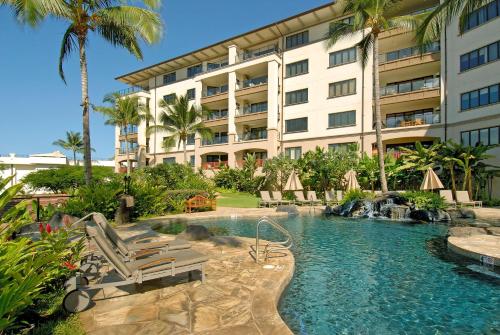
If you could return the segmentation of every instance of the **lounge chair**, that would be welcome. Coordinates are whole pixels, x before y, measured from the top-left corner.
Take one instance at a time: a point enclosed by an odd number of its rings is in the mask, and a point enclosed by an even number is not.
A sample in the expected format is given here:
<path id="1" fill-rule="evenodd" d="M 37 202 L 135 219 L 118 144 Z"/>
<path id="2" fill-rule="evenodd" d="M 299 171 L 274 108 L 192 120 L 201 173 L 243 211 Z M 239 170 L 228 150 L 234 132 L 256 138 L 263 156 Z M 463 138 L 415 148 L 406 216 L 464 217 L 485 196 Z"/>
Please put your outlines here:
<path id="1" fill-rule="evenodd" d="M 188 273 L 190 278 L 193 270 L 201 272 L 201 281 L 203 282 L 205 278 L 204 273 L 204 265 L 208 260 L 207 256 L 191 249 L 171 251 L 161 255 L 158 255 L 135 261 L 125 262 L 119 253 L 115 251 L 113 246 L 99 228 L 90 226 L 87 222 L 86 229 L 87 233 L 93 241 L 107 262 L 110 268 L 114 269 L 119 278 L 111 276 L 97 280 L 95 284 L 89 284 L 89 280 L 80 273 L 66 282 L 65 286 L 66 290 L 66 294 L 63 301 L 63 307 L 69 312 L 80 312 L 86 309 L 89 305 L 91 301 L 88 291 L 103 289 L 107 287 L 118 287 L 133 284 L 141 284 L 146 281 L 184 273 Z"/>
<path id="2" fill-rule="evenodd" d="M 331 190 L 332 191 L 325 191 L 325 201 L 326 205 L 337 205 L 339 202 L 336 197 L 336 195 L 335 191 Z"/>
<path id="3" fill-rule="evenodd" d="M 94 213 L 92 216 L 93 220 L 101 230 L 105 237 L 107 237 L 116 250 L 123 256 L 125 261 L 136 258 L 169 251 L 187 249 L 191 247 L 191 245 L 188 241 L 180 239 L 165 241 L 152 241 L 152 237 L 146 237 L 134 240 L 130 242 L 125 242 L 116 232 L 101 213 Z"/>
<path id="4" fill-rule="evenodd" d="M 471 200 L 467 191 L 456 191 L 456 196 L 457 202 L 460 206 L 464 206 L 471 205 L 475 208 L 476 206 L 478 207 L 482 207 L 482 201 L 477 201 Z"/>
<path id="5" fill-rule="evenodd" d="M 451 207 L 456 208 L 457 204 L 455 200 L 453 199 L 453 195 L 451 190 L 441 190 L 439 191 L 441 198 L 442 196 L 445 200 L 445 204 Z"/>
<path id="6" fill-rule="evenodd" d="M 336 198 L 339 203 L 343 200 L 343 191 L 339 190 L 337 190 L 337 196 Z"/>
<path id="7" fill-rule="evenodd" d="M 295 201 L 297 203 L 300 205 L 306 204 L 310 204 L 311 203 L 310 201 L 305 199 L 302 191 L 294 191 Z"/>
<path id="8" fill-rule="evenodd" d="M 314 191 L 307 191 L 307 200 L 310 201 L 311 205 L 322 204 L 322 201 L 317 199 L 316 192 Z"/>
<path id="9" fill-rule="evenodd" d="M 283 204 L 287 205 L 291 203 L 292 202 L 288 200 L 284 200 L 282 197 L 282 193 L 279 191 L 272 191 L 272 196 L 274 201 L 278 201 L 280 203 L 278 204 Z"/>
<path id="10" fill-rule="evenodd" d="M 273 205 L 279 205 L 279 201 L 273 200 L 271 198 L 269 191 L 260 191 L 261 199 L 259 203 L 259 207 L 270 207 Z"/>

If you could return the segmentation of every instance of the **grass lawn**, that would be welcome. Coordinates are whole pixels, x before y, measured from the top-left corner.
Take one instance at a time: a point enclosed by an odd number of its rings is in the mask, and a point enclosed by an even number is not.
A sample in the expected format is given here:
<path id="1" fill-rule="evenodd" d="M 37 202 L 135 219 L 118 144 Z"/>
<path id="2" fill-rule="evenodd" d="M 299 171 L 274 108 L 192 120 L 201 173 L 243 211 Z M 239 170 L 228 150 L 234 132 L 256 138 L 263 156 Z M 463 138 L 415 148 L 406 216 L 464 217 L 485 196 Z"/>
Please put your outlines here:
<path id="1" fill-rule="evenodd" d="M 246 208 L 254 208 L 258 207 L 259 198 L 253 195 L 248 193 L 238 192 L 232 192 L 228 193 L 224 192 L 225 193 L 221 193 L 219 197 L 217 197 L 217 206 L 220 207 Z"/>

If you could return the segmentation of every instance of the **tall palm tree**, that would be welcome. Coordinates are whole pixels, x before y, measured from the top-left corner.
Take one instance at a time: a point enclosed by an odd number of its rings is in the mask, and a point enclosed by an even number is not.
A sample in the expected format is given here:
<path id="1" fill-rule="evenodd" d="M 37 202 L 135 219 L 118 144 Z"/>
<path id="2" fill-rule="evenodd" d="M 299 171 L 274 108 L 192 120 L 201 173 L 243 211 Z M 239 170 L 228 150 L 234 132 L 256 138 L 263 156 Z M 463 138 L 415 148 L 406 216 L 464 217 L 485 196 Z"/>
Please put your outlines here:
<path id="1" fill-rule="evenodd" d="M 148 43 L 155 43 L 161 35 L 162 23 L 158 13 L 152 10 L 160 5 L 160 0 L 145 0 L 146 8 L 124 4 L 127 1 L 113 0 L 45 0 L 39 2 L 58 4 L 51 6 L 42 6 L 42 15 L 50 15 L 67 22 L 68 26 L 62 38 L 59 60 L 59 74 L 65 82 L 63 63 L 72 52 L 79 52 L 81 80 L 81 101 L 83 120 L 83 131 L 85 178 L 87 185 L 91 182 L 92 177 L 91 162 L 91 148 L 90 141 L 88 79 L 86 50 L 91 32 L 96 33 L 114 46 L 123 47 L 139 59 L 142 59 L 142 53 L 139 44 L 139 38 Z"/>
<path id="2" fill-rule="evenodd" d="M 129 148 L 129 126 L 139 126 L 141 122 L 149 121 L 151 119 L 151 115 L 147 106 L 142 104 L 137 96 L 130 96 L 122 97 L 118 92 L 105 97 L 103 101 L 112 105 L 110 106 L 94 106 L 94 110 L 103 114 L 107 119 L 105 123 L 107 125 L 118 127 L 124 132 L 126 150 L 127 168 L 127 175 L 131 174 L 130 173 L 131 164 Z"/>
<path id="3" fill-rule="evenodd" d="M 378 163 L 380 171 L 380 180 L 382 191 L 387 192 L 388 190 L 385 170 L 382 137 L 382 124 L 380 106 L 379 54 L 379 34 L 384 30 L 394 28 L 401 28 L 408 31 L 412 31 L 416 29 L 419 16 L 406 16 L 390 17 L 389 13 L 393 13 L 398 0 L 347 0 L 343 12 L 344 15 L 353 15 L 352 23 L 344 21 L 336 21 L 331 24 L 327 37 L 327 41 L 328 47 L 335 45 L 340 39 L 345 38 L 354 37 L 364 32 L 363 38 L 356 45 L 360 52 L 363 69 L 366 67 L 371 51 L 373 59 L 373 90 L 375 113 L 375 120 L 376 140 L 378 151 Z"/>
<path id="4" fill-rule="evenodd" d="M 443 0 L 432 12 L 427 15 L 417 29 L 417 40 L 420 45 L 423 46 L 427 45 L 441 38 L 441 34 L 445 27 L 451 23 L 457 17 L 459 21 L 459 33 L 461 34 L 465 31 L 468 18 L 471 13 L 477 9 L 491 2 L 491 0 Z"/>
<path id="5" fill-rule="evenodd" d="M 66 134 L 66 139 L 59 139 L 53 142 L 53 145 L 58 146 L 64 149 L 64 150 L 68 150 L 72 151 L 73 155 L 73 161 L 75 166 L 77 165 L 76 154 L 77 153 L 82 153 L 83 151 L 83 141 L 80 132 L 67 131 Z"/>
<path id="6" fill-rule="evenodd" d="M 204 105 L 198 106 L 194 104 L 191 105 L 187 94 L 179 97 L 177 95 L 172 105 L 164 100 L 159 101 L 159 106 L 162 110 L 159 116 L 159 123 L 149 127 L 147 132 L 161 131 L 165 132 L 169 135 L 164 139 L 163 144 L 164 149 L 168 151 L 177 144 L 177 148 L 183 147 L 184 163 L 187 163 L 187 144 L 188 138 L 193 136 L 197 133 L 204 139 L 211 139 L 213 135 L 213 131 L 205 126 L 204 121 L 212 112 Z"/>

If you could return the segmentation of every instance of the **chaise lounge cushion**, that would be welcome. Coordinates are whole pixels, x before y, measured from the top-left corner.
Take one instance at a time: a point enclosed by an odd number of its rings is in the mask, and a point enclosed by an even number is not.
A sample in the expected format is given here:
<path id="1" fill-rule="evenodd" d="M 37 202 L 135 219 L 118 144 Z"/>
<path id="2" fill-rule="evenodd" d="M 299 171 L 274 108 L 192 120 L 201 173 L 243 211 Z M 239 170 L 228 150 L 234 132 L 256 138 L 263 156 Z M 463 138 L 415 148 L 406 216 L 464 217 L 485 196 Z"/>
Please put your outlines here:
<path id="1" fill-rule="evenodd" d="M 174 263 L 174 267 L 180 267 L 198 264 L 208 261 L 208 257 L 194 250 L 190 249 L 182 250 L 168 252 L 165 254 L 154 256 L 139 260 L 127 263 L 126 265 L 130 272 L 134 272 L 138 270 L 145 265 L 151 263 L 158 262 L 164 259 L 168 259 L 170 258 L 175 259 Z M 157 272 L 164 270 L 168 270 L 172 268 L 172 263 L 164 263 L 160 265 L 152 265 L 151 267 L 143 268 L 141 273 L 145 274 Z"/>
<path id="2" fill-rule="evenodd" d="M 191 245 L 188 241 L 180 239 L 164 241 L 140 242 L 139 243 L 131 242 L 127 243 L 126 246 L 129 251 L 136 251 L 146 249 L 160 248 L 168 246 L 168 250 L 174 250 L 187 249 L 191 247 Z"/>

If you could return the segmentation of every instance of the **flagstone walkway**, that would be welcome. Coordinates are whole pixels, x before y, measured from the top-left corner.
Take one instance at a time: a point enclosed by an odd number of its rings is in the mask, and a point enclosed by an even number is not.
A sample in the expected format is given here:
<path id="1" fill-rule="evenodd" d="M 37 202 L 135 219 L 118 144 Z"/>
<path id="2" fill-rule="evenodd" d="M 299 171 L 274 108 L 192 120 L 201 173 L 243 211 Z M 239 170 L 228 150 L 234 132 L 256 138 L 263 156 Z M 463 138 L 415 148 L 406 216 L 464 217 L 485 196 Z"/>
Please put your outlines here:
<path id="1" fill-rule="evenodd" d="M 281 294 L 293 275 L 294 261 L 292 253 L 288 251 L 286 256 L 272 259 L 267 263 L 273 266 L 257 265 L 249 254 L 250 246 L 255 240 L 245 238 L 223 237 L 207 241 L 193 242 L 193 248 L 208 255 L 210 259 L 206 267 L 206 280 L 203 284 L 198 280 L 189 282 L 186 275 L 148 282 L 141 286 L 133 285 L 116 289 L 111 288 L 97 294 L 92 307 L 80 314 L 80 318 L 87 333 L 93 335 L 111 334 L 115 335 L 138 334 L 223 334 L 292 334 L 277 312 L 277 304 Z M 131 225 L 119 231 L 123 238 L 150 233 L 148 225 Z"/>

